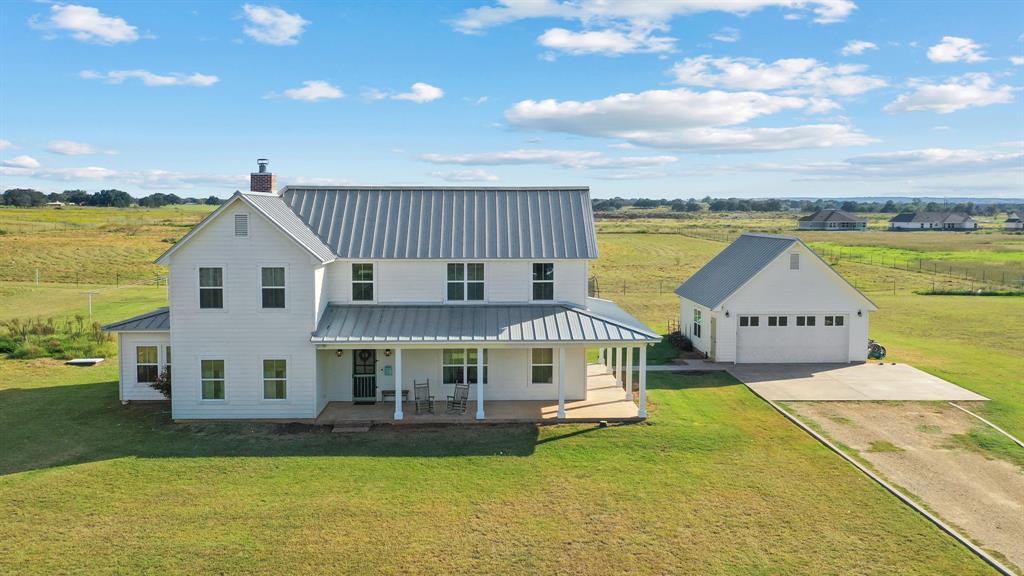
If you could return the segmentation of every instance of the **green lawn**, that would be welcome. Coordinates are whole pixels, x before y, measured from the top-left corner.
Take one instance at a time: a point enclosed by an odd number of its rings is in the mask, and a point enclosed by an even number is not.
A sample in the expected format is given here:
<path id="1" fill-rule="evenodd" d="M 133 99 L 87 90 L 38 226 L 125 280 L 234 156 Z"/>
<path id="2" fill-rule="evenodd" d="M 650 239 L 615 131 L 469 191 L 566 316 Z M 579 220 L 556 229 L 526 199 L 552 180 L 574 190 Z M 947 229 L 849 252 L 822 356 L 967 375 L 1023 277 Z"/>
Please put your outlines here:
<path id="1" fill-rule="evenodd" d="M 790 424 L 726 375 L 650 375 L 651 420 L 646 424 L 600 428 L 588 426 L 380 429 L 356 436 L 255 424 L 174 425 L 162 405 L 122 407 L 116 401 L 115 365 L 76 370 L 48 361 L 0 361 L 0 475 L 0 573 L 59 573 L 244 574 L 327 573 L 700 574 L 838 573 L 883 574 L 990 573 L 981 561 Z"/>

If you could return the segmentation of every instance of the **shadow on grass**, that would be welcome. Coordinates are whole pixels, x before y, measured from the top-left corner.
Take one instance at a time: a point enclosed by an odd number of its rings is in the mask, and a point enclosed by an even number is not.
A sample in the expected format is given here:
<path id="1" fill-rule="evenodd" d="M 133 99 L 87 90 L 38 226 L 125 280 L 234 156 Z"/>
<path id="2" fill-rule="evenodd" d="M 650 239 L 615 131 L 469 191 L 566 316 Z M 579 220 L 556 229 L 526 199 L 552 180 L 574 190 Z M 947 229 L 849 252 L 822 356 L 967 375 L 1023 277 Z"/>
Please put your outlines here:
<path id="1" fill-rule="evenodd" d="M 177 424 L 171 421 L 169 405 L 162 403 L 122 406 L 117 399 L 117 382 L 96 383 L 26 389 L 16 388 L 0 390 L 0 475 L 130 456 L 145 458 L 322 456 L 425 457 L 493 456 L 531 456 L 538 442 L 539 430 L 536 425 L 461 426 L 418 428 L 378 427 L 364 433 L 332 433 L 331 428 L 305 425 L 240 422 L 218 422 Z"/>

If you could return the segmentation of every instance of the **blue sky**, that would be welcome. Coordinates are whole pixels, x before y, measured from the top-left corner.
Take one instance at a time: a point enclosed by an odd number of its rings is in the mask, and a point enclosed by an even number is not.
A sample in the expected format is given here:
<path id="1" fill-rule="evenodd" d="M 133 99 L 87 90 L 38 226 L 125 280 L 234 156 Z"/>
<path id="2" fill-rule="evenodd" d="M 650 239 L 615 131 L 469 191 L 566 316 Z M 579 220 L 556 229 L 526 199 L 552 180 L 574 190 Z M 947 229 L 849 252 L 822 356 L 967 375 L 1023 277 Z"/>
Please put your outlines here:
<path id="1" fill-rule="evenodd" d="M 280 184 L 589 185 L 595 197 L 940 196 L 1024 197 L 1024 2 L 869 2 L 845 0 L 707 0 L 700 2 L 488 2 L 463 3 L 190 3 L 186 2 L 6 3 L 0 6 L 0 188 L 27 186 L 42 190 L 121 188 L 139 196 L 154 192 L 224 196 L 244 187 L 257 157 L 269 157 Z"/>

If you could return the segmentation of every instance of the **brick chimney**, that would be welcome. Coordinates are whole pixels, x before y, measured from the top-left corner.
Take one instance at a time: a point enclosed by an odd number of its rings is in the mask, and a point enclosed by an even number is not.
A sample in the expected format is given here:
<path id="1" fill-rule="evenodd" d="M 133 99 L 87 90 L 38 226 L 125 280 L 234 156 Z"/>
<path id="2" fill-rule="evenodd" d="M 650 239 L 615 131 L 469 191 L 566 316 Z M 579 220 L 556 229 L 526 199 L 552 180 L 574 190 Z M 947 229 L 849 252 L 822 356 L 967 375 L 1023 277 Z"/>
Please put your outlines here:
<path id="1" fill-rule="evenodd" d="M 258 171 L 251 173 L 250 184 L 250 191 L 255 192 L 274 193 L 276 189 L 276 177 L 271 173 L 267 171 L 269 160 L 265 159 L 257 159 Z"/>

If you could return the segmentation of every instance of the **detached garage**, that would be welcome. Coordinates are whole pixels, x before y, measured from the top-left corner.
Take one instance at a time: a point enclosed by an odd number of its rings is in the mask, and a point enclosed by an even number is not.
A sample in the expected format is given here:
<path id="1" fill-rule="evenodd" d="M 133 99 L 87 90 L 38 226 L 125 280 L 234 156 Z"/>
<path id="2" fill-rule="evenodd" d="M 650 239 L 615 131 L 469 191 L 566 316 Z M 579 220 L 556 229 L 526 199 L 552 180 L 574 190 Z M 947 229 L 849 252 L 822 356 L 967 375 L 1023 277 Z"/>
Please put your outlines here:
<path id="1" fill-rule="evenodd" d="M 680 329 L 693 343 L 696 349 L 718 362 L 753 363 L 839 363 L 865 361 L 867 356 L 868 315 L 878 307 L 796 237 L 749 233 L 741 236 L 679 287 L 676 292 L 680 297 Z"/>

